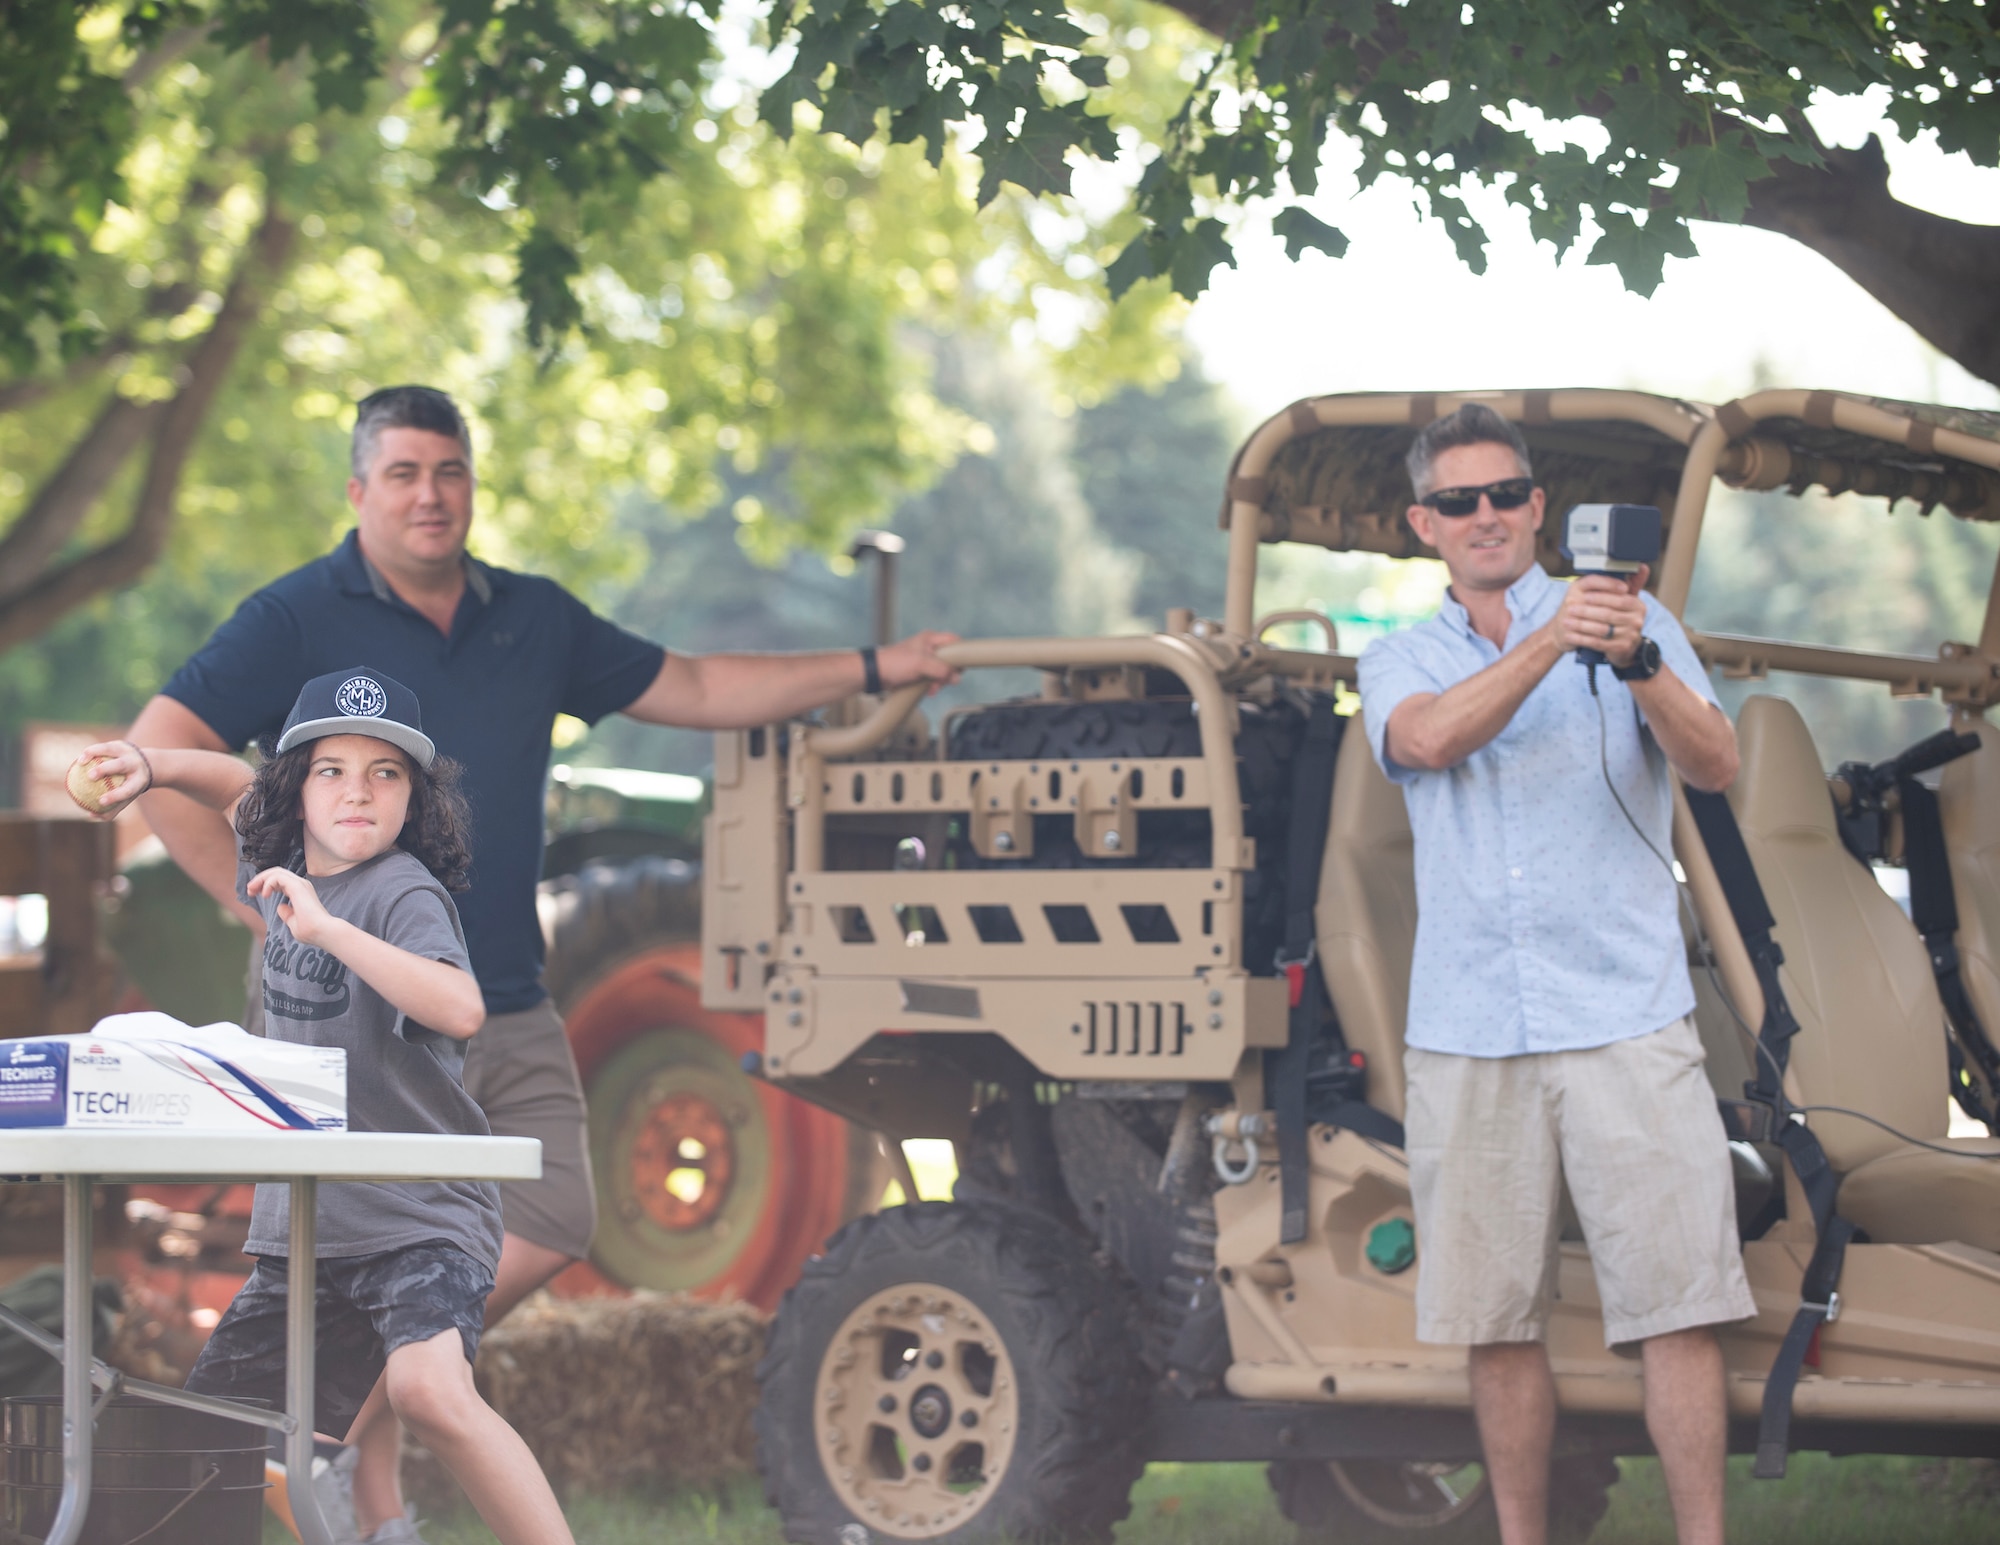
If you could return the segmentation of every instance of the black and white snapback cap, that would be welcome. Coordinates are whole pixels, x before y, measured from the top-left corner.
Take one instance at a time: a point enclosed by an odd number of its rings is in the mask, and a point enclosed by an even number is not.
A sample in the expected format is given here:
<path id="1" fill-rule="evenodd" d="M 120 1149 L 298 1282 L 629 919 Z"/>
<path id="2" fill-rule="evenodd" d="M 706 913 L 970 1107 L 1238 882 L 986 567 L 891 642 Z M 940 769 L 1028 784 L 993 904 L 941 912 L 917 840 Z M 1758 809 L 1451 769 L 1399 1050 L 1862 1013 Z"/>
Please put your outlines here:
<path id="1" fill-rule="evenodd" d="M 328 735 L 359 734 L 387 741 L 412 756 L 421 768 L 429 769 L 436 755 L 434 743 L 422 732 L 419 702 L 414 692 L 383 673 L 362 667 L 321 675 L 304 684 L 274 749 L 279 753 Z"/>

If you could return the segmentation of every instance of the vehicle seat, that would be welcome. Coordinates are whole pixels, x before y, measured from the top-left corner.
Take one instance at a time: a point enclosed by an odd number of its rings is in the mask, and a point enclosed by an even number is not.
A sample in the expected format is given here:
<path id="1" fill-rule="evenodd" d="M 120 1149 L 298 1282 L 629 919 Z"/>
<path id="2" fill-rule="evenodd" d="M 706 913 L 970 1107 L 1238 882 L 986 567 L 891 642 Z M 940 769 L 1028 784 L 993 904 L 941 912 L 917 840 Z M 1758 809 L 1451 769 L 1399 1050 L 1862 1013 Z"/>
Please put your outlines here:
<path id="1" fill-rule="evenodd" d="M 1961 977 L 1982 1026 L 1990 1038 L 2000 1034 L 2000 729 L 1982 719 L 1969 726 L 1981 741 L 1981 750 L 1945 765 L 1939 788 L 1939 805 L 1959 919 L 1957 942 L 1961 963 Z"/>
<path id="2" fill-rule="evenodd" d="M 1412 836 L 1403 792 L 1382 773 L 1373 756 L 1358 712 L 1348 724 L 1338 755 L 1316 913 L 1316 939 L 1322 971 L 1348 1045 L 1368 1058 L 1368 1102 L 1400 1121 L 1405 1107 L 1404 1036 L 1417 916 Z"/>
<path id="3" fill-rule="evenodd" d="M 1935 1243 L 1955 1240 L 2000 1252 L 2000 1163 L 1973 1155 L 2000 1152 L 2000 1139 L 1947 1139 L 1947 1086 L 1943 1014 L 1922 942 L 1899 908 L 1842 846 L 1819 754 L 1797 709 L 1781 698 L 1757 695 L 1745 703 L 1738 724 L 1742 766 L 1729 797 L 1774 917 L 1785 959 L 1781 981 L 1800 1027 L 1789 1056 L 1804 1104 L 1837 1104 L 1866 1112 L 1915 1138 L 1954 1150 L 1944 1154 L 1911 1144 L 1862 1121 L 1822 1111 L 1807 1118 L 1843 1180 L 1837 1205 L 1876 1242 Z"/>

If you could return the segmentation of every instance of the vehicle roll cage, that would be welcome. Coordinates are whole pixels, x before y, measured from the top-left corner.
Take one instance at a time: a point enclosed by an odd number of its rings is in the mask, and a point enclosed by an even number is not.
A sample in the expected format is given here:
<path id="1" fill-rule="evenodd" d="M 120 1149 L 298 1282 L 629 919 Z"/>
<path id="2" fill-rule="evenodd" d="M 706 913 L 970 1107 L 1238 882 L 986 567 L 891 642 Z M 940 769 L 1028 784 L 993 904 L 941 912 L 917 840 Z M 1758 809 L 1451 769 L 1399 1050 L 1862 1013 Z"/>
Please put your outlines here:
<path id="1" fill-rule="evenodd" d="M 1352 657 L 1273 648 L 1261 642 L 1267 627 L 1292 615 L 1255 618 L 1254 597 L 1259 547 L 1284 540 L 1405 557 L 1425 554 L 1402 517 L 1408 501 L 1401 454 L 1418 427 L 1467 403 L 1481 402 L 1523 427 L 1553 507 L 1589 500 L 1657 500 L 1667 515 L 1667 546 L 1654 586 L 1660 600 L 1679 616 L 1685 609 L 1710 492 L 1717 478 L 1736 489 L 1852 492 L 1945 507 L 1961 519 L 2000 521 L 2000 416 L 1821 391 L 1767 390 L 1716 407 L 1636 391 L 1576 390 L 1332 395 L 1297 401 L 1254 431 L 1234 458 L 1221 515 L 1229 543 L 1224 615 L 1218 627 L 1193 619 L 1148 638 L 996 640 L 950 646 L 944 656 L 961 668 L 1034 666 L 1047 670 L 1150 666 L 1174 672 L 1210 714 L 1227 701 L 1225 689 L 1260 676 L 1283 676 L 1322 686 L 1355 679 Z M 1935 658 L 1718 633 L 1690 634 L 1704 661 L 1738 677 L 1761 677 L 1773 669 L 1886 684 L 1898 697 L 1940 693 L 1951 706 L 1980 712 L 2000 697 L 2000 568 L 1977 642 L 1945 641 Z M 916 685 L 895 691 L 855 725 L 809 730 L 799 750 L 817 762 L 867 755 L 905 722 L 926 689 Z M 1215 789 L 1227 787 L 1224 748 L 1205 744 Z M 1547 528 L 1541 556 L 1558 573 L 1563 563 Z M 1300 457 L 1311 441 L 1334 454 Z M 1217 827 L 1218 865 L 1225 834 Z"/>

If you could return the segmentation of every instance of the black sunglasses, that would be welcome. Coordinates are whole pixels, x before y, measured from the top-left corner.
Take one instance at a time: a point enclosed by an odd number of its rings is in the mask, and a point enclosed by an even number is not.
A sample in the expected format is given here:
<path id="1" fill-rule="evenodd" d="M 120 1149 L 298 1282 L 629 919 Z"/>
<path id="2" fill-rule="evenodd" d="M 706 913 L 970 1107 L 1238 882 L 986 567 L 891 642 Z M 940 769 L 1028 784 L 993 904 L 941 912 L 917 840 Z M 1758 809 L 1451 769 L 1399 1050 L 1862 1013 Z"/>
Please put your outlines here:
<path id="1" fill-rule="evenodd" d="M 1528 502 L 1535 488 L 1533 478 L 1519 477 L 1477 486 L 1439 490 L 1417 501 L 1444 516 L 1455 518 L 1473 515 L 1477 510 L 1483 494 L 1496 510 L 1511 510 Z"/>

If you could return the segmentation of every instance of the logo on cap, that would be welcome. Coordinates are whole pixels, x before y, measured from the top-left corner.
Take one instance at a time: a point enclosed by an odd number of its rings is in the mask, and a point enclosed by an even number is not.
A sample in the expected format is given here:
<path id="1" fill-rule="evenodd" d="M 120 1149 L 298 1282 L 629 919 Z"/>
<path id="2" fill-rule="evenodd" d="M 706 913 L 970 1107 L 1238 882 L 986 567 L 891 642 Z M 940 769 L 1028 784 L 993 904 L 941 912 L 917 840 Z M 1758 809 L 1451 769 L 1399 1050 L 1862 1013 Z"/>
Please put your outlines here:
<path id="1" fill-rule="evenodd" d="M 356 676 L 342 683 L 335 693 L 334 700 L 336 709 L 345 716 L 379 718 L 386 710 L 386 694 L 377 682 L 365 676 Z"/>

